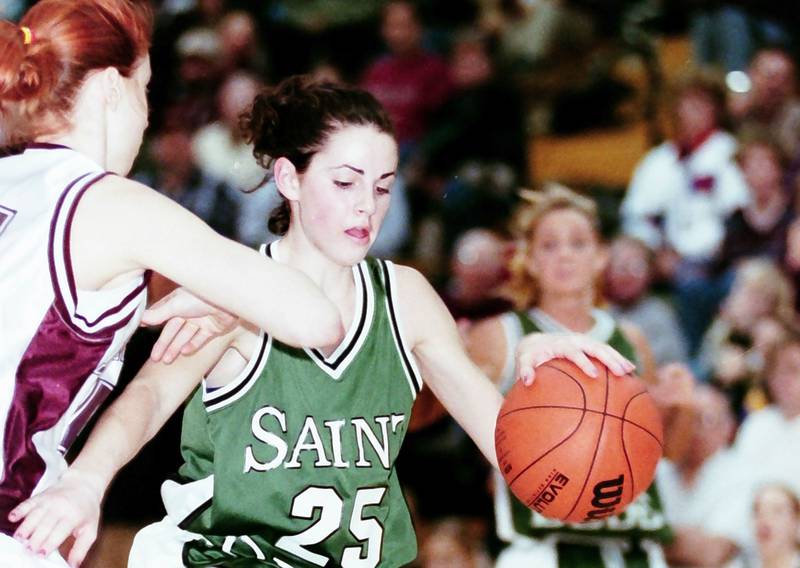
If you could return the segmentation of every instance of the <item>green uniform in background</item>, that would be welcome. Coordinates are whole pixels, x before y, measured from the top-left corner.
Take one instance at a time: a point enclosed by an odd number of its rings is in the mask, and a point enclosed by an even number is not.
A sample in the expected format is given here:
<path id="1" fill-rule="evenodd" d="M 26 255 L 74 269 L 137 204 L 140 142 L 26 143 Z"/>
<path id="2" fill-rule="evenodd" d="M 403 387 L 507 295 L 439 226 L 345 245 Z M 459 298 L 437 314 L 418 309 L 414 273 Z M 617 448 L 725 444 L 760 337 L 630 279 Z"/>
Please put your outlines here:
<path id="1" fill-rule="evenodd" d="M 399 567 L 413 561 L 418 551 L 410 516 L 393 466 L 408 426 L 412 404 L 423 383 L 410 353 L 401 342 L 396 312 L 394 268 L 390 263 L 369 258 L 353 268 L 357 298 L 353 324 L 341 345 L 327 358 L 316 350 L 291 348 L 263 335 L 258 351 L 243 374 L 225 387 L 208 392 L 201 388 L 193 396 L 184 414 L 182 452 L 185 462 L 180 471 L 185 487 L 203 484 L 212 494 L 181 521 L 180 527 L 205 538 L 184 544 L 183 556 L 186 566 L 272 566 L 276 567 L 341 566 L 345 568 Z"/>
<path id="2" fill-rule="evenodd" d="M 543 517 L 523 504 L 511 493 L 498 473 L 496 487 L 495 506 L 498 534 L 501 539 L 520 549 L 514 559 L 505 564 L 501 555 L 499 566 L 509 568 L 522 565 L 515 558 L 525 558 L 524 547 L 548 546 L 553 548 L 559 568 L 601 568 L 605 567 L 654 568 L 660 565 L 662 556 L 657 544 L 672 537 L 655 484 L 645 492 L 620 515 L 589 523 L 567 524 Z M 538 309 L 528 312 L 512 312 L 502 316 L 510 339 L 537 332 L 565 331 L 557 323 Z M 596 322 L 595 328 L 586 334 L 597 340 L 607 343 L 631 361 L 636 361 L 636 354 L 633 347 L 607 313 L 596 309 L 593 314 Z M 517 345 L 514 341 L 508 345 L 513 349 Z"/>

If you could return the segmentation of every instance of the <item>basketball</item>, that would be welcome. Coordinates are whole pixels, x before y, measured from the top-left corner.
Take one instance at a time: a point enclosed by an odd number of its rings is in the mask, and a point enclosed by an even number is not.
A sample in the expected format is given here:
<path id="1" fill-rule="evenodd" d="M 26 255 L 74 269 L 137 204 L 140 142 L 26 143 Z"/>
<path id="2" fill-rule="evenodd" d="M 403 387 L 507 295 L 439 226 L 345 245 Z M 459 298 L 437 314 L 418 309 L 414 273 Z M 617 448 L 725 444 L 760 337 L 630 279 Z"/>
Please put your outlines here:
<path id="1" fill-rule="evenodd" d="M 498 415 L 495 431 L 496 452 L 500 469 L 510 489 L 523 504 L 546 517 L 574 523 L 594 521 L 618 514 L 651 484 L 663 449 L 663 432 L 661 415 L 642 381 L 632 375 L 616 378 L 603 364 L 593 360 L 599 371 L 597 378 L 589 377 L 570 361 L 557 358 L 538 367 L 533 385 L 527 387 L 519 380 L 509 391 Z"/>

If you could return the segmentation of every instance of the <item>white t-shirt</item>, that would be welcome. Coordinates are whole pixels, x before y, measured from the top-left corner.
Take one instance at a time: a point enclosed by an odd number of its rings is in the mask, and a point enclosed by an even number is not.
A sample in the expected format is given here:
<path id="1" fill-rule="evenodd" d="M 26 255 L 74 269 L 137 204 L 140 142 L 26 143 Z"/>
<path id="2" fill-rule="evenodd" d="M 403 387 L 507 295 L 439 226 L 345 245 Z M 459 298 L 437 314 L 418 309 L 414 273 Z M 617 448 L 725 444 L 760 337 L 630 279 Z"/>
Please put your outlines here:
<path id="1" fill-rule="evenodd" d="M 670 246 L 684 258 L 696 261 L 705 261 L 713 258 L 724 237 L 724 222 L 729 215 L 749 202 L 749 192 L 742 173 L 733 161 L 736 145 L 735 138 L 726 132 L 717 131 L 689 155 L 681 159 L 677 146 L 671 142 L 666 142 L 650 150 L 636 167 L 622 206 L 623 223 L 625 232 L 641 239 L 654 249 L 665 245 Z M 660 217 L 664 225 L 660 228 L 654 220 Z"/>

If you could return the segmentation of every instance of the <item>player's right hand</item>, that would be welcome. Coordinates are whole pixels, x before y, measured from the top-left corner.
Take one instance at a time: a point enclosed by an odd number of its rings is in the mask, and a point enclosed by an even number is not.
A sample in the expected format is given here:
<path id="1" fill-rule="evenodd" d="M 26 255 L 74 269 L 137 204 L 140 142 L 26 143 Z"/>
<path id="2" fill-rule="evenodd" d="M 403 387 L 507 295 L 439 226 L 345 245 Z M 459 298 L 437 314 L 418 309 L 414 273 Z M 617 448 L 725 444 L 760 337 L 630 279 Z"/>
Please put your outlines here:
<path id="1" fill-rule="evenodd" d="M 597 370 L 589 358 L 594 357 L 607 366 L 613 375 L 622 376 L 633 371 L 636 366 L 611 347 L 606 344 L 577 333 L 533 333 L 524 336 L 517 346 L 516 357 L 516 376 L 527 386 L 531 385 L 535 378 L 535 368 L 551 359 L 565 358 L 577 365 L 583 372 L 592 377 L 597 377 Z"/>
<path id="2" fill-rule="evenodd" d="M 30 498 L 19 505 L 9 513 L 9 520 L 21 523 L 13 536 L 35 554 L 46 557 L 59 547 L 70 536 L 75 537 L 67 559 L 70 566 L 77 567 L 81 564 L 96 538 L 100 514 L 100 507 L 103 493 L 99 481 L 84 473 L 68 470 L 57 483 L 43 492 Z"/>
<path id="3" fill-rule="evenodd" d="M 187 355 L 195 352 L 212 339 L 230 332 L 239 321 L 237 317 L 199 298 L 184 288 L 178 288 L 148 308 L 143 314 L 142 325 L 157 326 L 166 323 L 151 352 L 151 359 L 171 363 L 181 354 Z"/>

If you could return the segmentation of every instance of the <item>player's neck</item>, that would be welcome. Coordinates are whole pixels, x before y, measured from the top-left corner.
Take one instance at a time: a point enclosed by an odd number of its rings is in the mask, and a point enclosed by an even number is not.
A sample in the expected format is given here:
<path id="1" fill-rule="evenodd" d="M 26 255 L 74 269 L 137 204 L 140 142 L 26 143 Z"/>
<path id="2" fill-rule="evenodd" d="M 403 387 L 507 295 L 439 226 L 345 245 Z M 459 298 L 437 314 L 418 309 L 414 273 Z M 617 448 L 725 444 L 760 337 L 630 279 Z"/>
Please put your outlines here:
<path id="1" fill-rule="evenodd" d="M 87 157 L 105 169 L 109 168 L 108 167 L 106 156 L 105 146 L 102 141 L 104 137 L 98 136 L 97 133 L 85 130 L 71 129 L 71 130 L 56 134 L 43 136 L 36 139 L 36 142 L 41 142 L 61 145 L 70 148 Z"/>
<path id="2" fill-rule="evenodd" d="M 582 333 L 588 332 L 594 325 L 594 319 L 592 314 L 593 294 L 551 294 L 543 293 L 538 308 L 562 325 L 572 331 Z"/>
<path id="3" fill-rule="evenodd" d="M 340 297 L 351 297 L 354 284 L 352 273 L 352 266 L 345 266 L 336 263 L 326 256 L 308 240 L 303 233 L 290 231 L 273 247 L 273 255 L 278 262 L 283 262 L 303 272 L 331 298 Z"/>

